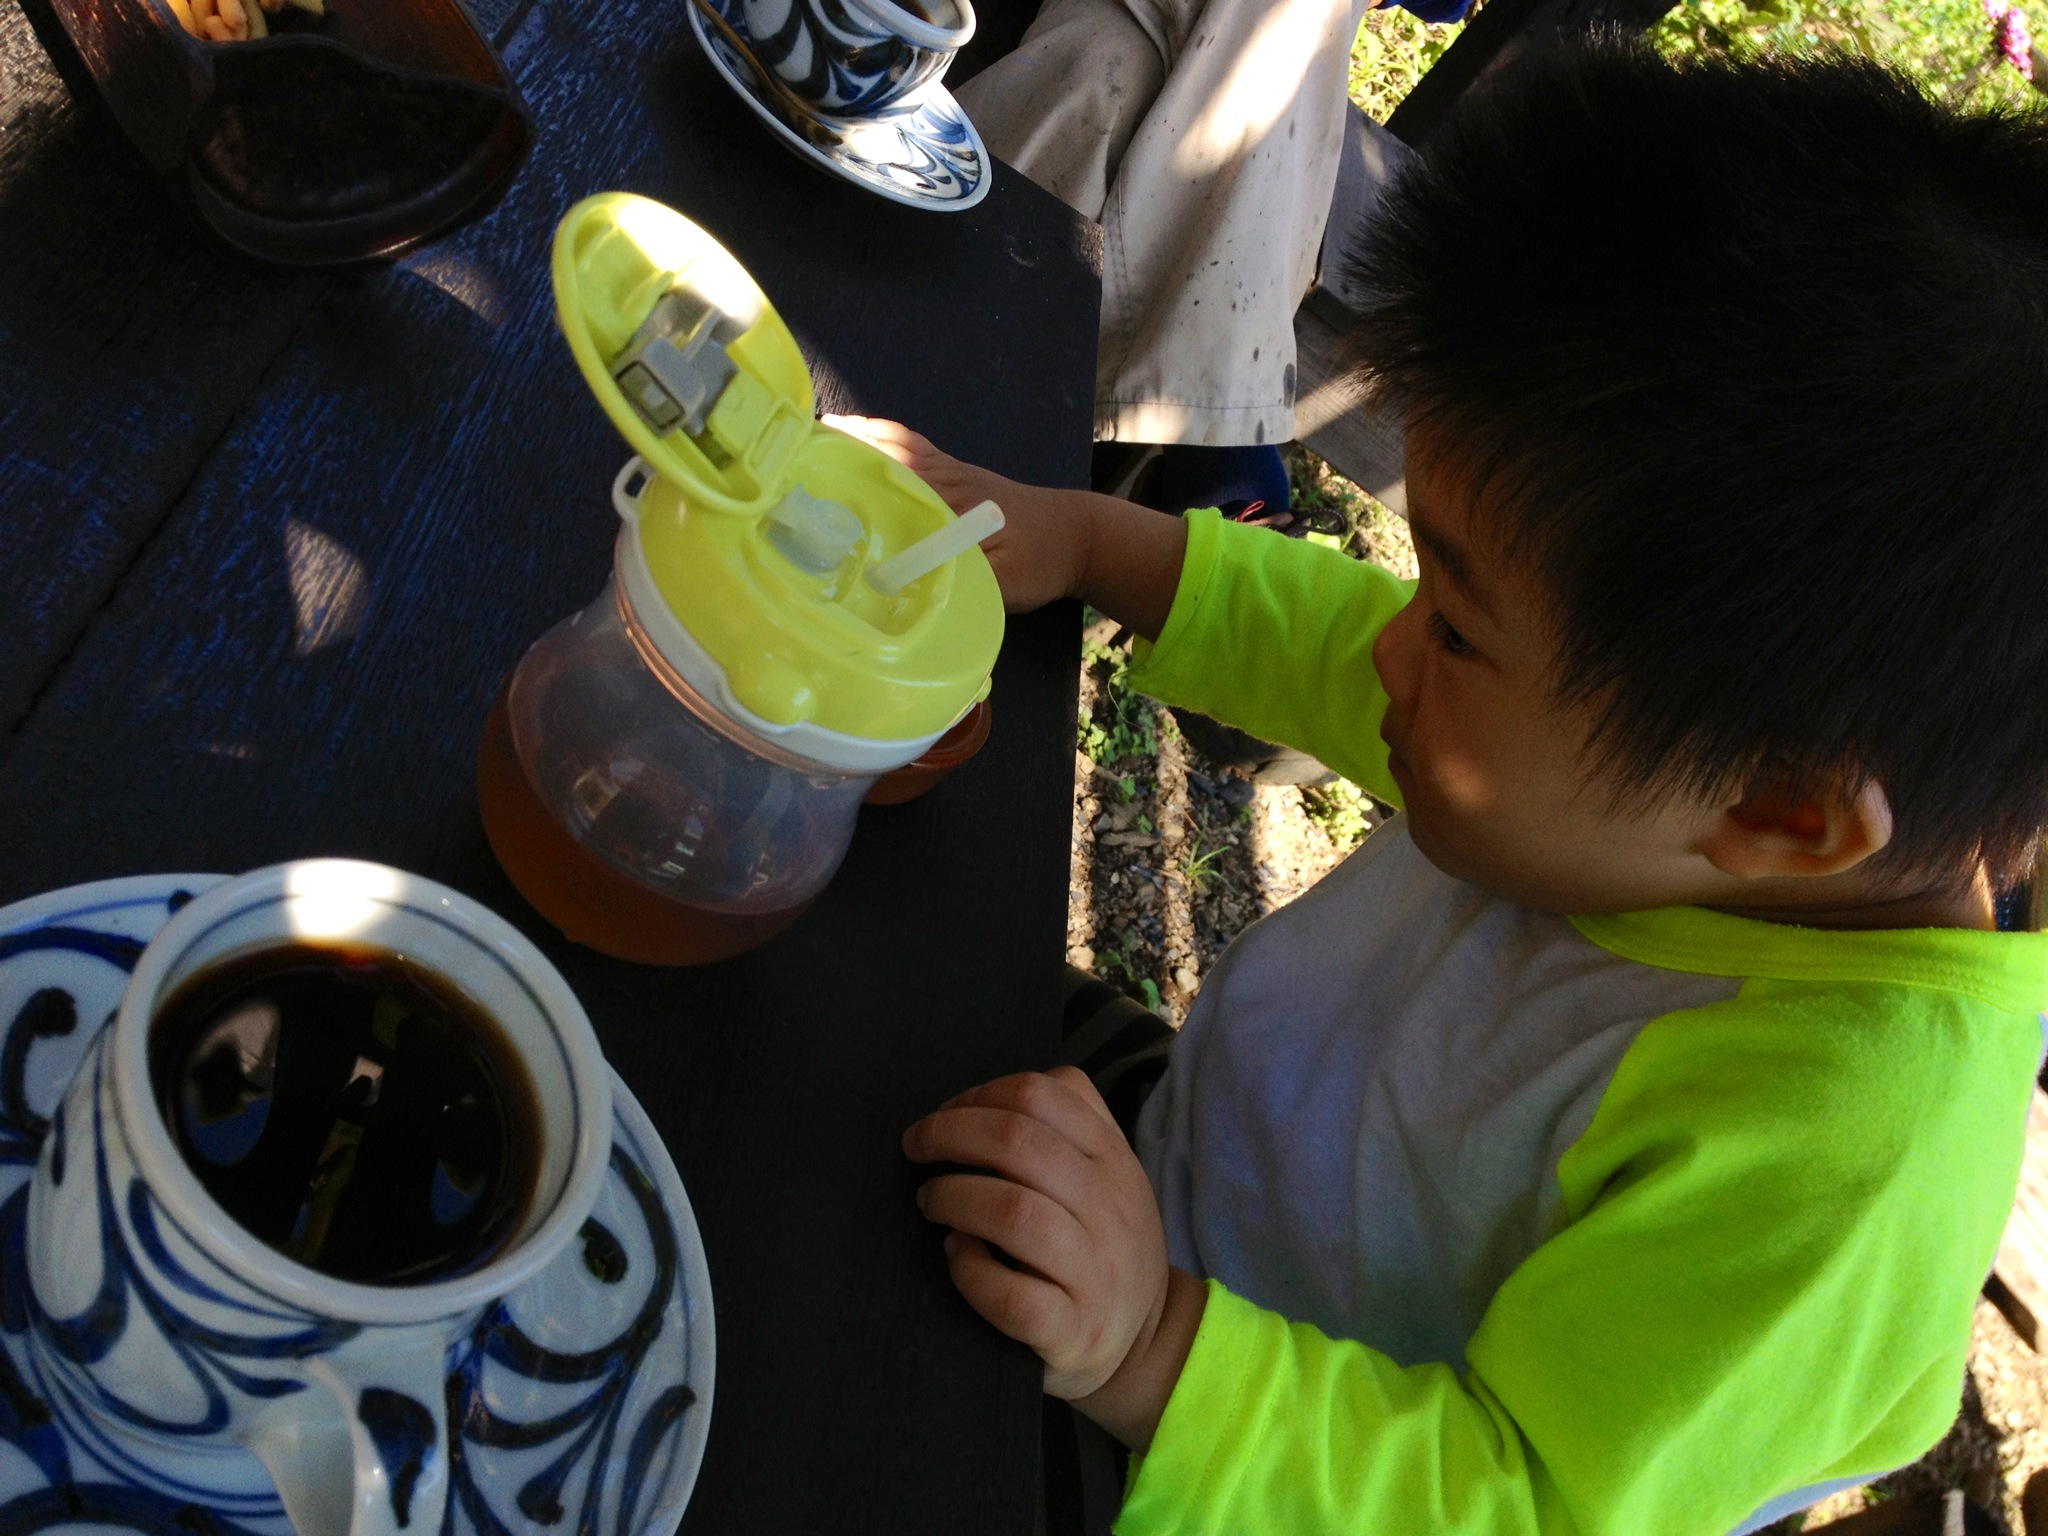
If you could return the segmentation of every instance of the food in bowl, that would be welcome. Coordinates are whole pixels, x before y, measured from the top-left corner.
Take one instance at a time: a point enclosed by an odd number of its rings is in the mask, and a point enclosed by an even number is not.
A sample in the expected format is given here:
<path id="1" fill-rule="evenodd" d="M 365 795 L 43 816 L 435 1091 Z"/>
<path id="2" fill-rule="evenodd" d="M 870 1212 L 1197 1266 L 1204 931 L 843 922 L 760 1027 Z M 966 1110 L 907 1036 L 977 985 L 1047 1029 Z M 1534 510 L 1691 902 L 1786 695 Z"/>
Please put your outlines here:
<path id="1" fill-rule="evenodd" d="M 287 6 L 317 16 L 325 14 L 325 0 L 241 0 L 166 0 L 170 10 L 186 32 L 204 40 L 220 43 L 252 40 L 269 35 L 264 13 L 277 14 Z"/>

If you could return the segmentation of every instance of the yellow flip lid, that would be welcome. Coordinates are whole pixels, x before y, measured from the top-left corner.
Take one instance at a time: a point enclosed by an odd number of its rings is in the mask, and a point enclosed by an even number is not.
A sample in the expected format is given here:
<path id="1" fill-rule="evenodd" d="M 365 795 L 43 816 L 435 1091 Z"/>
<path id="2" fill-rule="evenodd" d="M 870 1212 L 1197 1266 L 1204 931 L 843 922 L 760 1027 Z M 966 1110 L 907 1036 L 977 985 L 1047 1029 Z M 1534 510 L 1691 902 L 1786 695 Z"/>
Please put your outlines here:
<path id="1" fill-rule="evenodd" d="M 869 740 L 909 740 L 941 733 L 983 694 L 1004 632 L 1000 592 L 984 555 L 972 547 L 898 589 L 868 574 L 878 565 L 952 523 L 954 514 L 921 480 L 871 445 L 818 424 L 811 378 L 789 329 L 742 266 L 706 232 L 667 206 L 633 194 L 607 193 L 579 202 L 560 223 L 554 247 L 553 278 L 561 327 L 590 388 L 654 477 L 640 497 L 636 531 L 654 585 L 678 622 L 722 670 L 736 702 L 774 726 L 800 723 Z"/>

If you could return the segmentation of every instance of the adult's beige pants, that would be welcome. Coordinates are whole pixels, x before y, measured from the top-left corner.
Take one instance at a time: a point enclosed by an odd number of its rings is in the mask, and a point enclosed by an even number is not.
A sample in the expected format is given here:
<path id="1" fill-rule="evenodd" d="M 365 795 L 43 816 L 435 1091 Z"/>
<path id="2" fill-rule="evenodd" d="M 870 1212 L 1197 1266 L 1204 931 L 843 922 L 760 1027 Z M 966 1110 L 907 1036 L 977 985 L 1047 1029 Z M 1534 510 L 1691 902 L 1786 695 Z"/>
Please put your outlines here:
<path id="1" fill-rule="evenodd" d="M 958 95 L 991 151 L 1104 227 L 1103 284 L 1095 432 L 1098 440 L 1219 445 L 1283 442 L 1294 437 L 1295 359 L 1293 313 L 1313 277 L 1345 129 L 1349 55 L 1367 0 L 1047 0 L 1020 47 L 959 88 Z"/>

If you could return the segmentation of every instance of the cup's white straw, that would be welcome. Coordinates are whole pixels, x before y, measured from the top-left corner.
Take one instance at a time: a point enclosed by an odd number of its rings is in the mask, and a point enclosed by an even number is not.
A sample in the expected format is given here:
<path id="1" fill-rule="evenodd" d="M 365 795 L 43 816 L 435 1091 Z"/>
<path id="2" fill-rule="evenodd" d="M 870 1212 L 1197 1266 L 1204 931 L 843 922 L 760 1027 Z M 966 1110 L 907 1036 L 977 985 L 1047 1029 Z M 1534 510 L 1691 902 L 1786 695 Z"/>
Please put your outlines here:
<path id="1" fill-rule="evenodd" d="M 1001 530 L 1006 522 L 999 506 L 991 500 L 984 500 L 944 527 L 867 570 L 864 577 L 873 588 L 885 596 L 893 596 L 907 586 Z"/>

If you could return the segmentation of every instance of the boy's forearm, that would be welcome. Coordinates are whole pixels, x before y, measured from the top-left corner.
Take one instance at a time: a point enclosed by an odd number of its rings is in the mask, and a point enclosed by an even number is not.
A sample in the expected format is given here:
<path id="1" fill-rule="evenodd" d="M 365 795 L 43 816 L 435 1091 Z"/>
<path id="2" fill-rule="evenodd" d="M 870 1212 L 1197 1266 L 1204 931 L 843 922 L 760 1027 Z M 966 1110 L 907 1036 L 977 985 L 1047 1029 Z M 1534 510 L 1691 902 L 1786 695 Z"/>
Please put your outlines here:
<path id="1" fill-rule="evenodd" d="M 1167 622 L 1178 585 L 1188 537 L 1184 521 L 1120 499 L 1094 492 L 1069 492 L 1085 540 L 1073 595 L 1147 639 L 1156 640 Z"/>
<path id="2" fill-rule="evenodd" d="M 1166 1293 L 1159 1317 L 1137 1338 L 1122 1364 L 1104 1385 L 1073 1405 L 1132 1450 L 1148 1450 L 1188 1356 L 1207 1303 L 1207 1286 L 1186 1271 L 1169 1269 Z"/>

